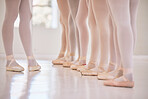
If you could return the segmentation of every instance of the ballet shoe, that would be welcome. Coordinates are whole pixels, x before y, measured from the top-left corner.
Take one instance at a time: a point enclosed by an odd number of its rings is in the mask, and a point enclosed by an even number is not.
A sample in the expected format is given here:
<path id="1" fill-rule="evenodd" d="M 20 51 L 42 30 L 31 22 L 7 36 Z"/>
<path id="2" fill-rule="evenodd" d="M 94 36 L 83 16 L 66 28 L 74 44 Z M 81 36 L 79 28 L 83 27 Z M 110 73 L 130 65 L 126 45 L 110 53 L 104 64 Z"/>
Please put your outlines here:
<path id="1" fill-rule="evenodd" d="M 69 67 L 72 65 L 74 64 L 71 62 L 65 62 L 63 63 L 63 67 L 71 68 Z"/>
<path id="2" fill-rule="evenodd" d="M 63 65 L 64 62 L 66 62 L 66 58 L 69 56 L 66 56 L 55 60 L 52 62 L 54 66 L 55 65 Z"/>
<path id="3" fill-rule="evenodd" d="M 94 61 L 89 61 L 88 65 L 86 65 L 86 66 L 82 68 L 78 68 L 78 69 L 81 73 L 83 76 L 97 76 L 98 74 L 97 70 L 98 70 L 96 67 L 96 62 Z"/>
<path id="4" fill-rule="evenodd" d="M 105 71 L 104 66 L 99 66 L 98 69 L 98 75 L 105 73 Z"/>
<path id="5" fill-rule="evenodd" d="M 79 57 L 76 61 L 72 62 L 71 66 L 69 67 L 73 70 L 76 70 L 77 68 L 78 67 L 74 64 L 77 64 L 79 61 Z"/>
<path id="6" fill-rule="evenodd" d="M 57 59 L 53 60 L 52 59 L 52 64 L 55 65 L 62 65 L 64 64 L 60 63 L 61 60 L 60 59 L 64 58 L 64 56 L 65 52 L 60 52 L 60 53 Z"/>
<path id="7" fill-rule="evenodd" d="M 57 60 L 53 60 L 52 63 L 54 65 L 63 65 L 63 62 L 62 64 L 60 59 L 55 59 Z"/>
<path id="8" fill-rule="evenodd" d="M 41 68 L 41 66 L 36 63 L 36 65 L 34 66 L 28 66 L 28 71 L 31 71 L 29 72 L 34 71 L 39 71 Z M 34 59 L 34 57 L 32 56 L 28 56 L 27 59 L 30 60 Z"/>
<path id="9" fill-rule="evenodd" d="M 98 75 L 97 71 L 89 70 L 84 70 L 86 71 L 82 71 L 81 74 L 84 76 L 97 76 Z"/>
<path id="10" fill-rule="evenodd" d="M 90 69 L 86 69 L 82 71 L 81 70 L 81 74 L 84 76 L 98 76 L 98 74 L 103 73 L 105 72 L 103 71 L 105 71 L 103 67 L 100 67 L 98 68 L 95 67 Z"/>
<path id="11" fill-rule="evenodd" d="M 106 86 L 119 87 L 132 88 L 134 87 L 134 81 L 131 81 L 127 79 L 127 76 L 126 78 L 124 74 L 123 76 L 122 76 L 118 78 L 116 78 L 112 80 L 105 81 L 104 84 Z M 123 79 L 119 81 L 115 79 Z"/>
<path id="12" fill-rule="evenodd" d="M 77 71 L 81 72 L 86 70 L 85 66 L 77 66 Z"/>
<path id="13" fill-rule="evenodd" d="M 121 77 L 123 74 L 123 70 L 120 68 L 111 73 L 106 72 L 98 74 L 97 78 L 99 79 L 97 80 L 109 80 Z"/>
<path id="14" fill-rule="evenodd" d="M 84 64 L 80 65 L 73 65 L 70 67 L 72 70 L 76 70 L 79 71 L 78 68 L 81 68 L 85 66 L 87 64 Z"/>
<path id="15" fill-rule="evenodd" d="M 36 66 L 28 66 L 28 70 L 31 71 L 39 71 L 41 68 L 42 67 L 38 65 Z"/>
<path id="16" fill-rule="evenodd" d="M 96 62 L 94 61 L 89 61 L 88 65 L 81 67 L 77 68 L 77 71 L 83 72 L 83 71 L 92 69 L 96 67 Z"/>
<path id="17" fill-rule="evenodd" d="M 20 72 L 24 71 L 24 68 L 22 66 L 18 65 L 14 66 L 10 66 L 15 60 L 13 56 L 14 55 L 9 55 L 8 57 L 7 55 L 7 60 L 11 61 L 10 62 L 9 65 L 6 66 L 6 71 Z"/>
<path id="18" fill-rule="evenodd" d="M 67 57 L 66 62 L 63 63 L 63 67 L 65 67 L 70 68 L 71 64 L 72 66 L 74 62 L 73 62 L 75 54 L 71 53 L 70 56 Z"/>
<path id="19" fill-rule="evenodd" d="M 99 79 L 97 80 L 109 80 L 114 79 L 114 76 L 108 74 L 108 73 L 105 72 L 103 73 L 98 74 L 97 78 Z"/>
<path id="20" fill-rule="evenodd" d="M 83 67 L 87 64 L 85 63 L 81 63 L 81 61 L 86 61 L 86 57 L 80 57 L 79 59 L 75 64 L 71 65 L 70 69 L 71 68 L 73 70 L 77 70 L 77 68 Z"/>

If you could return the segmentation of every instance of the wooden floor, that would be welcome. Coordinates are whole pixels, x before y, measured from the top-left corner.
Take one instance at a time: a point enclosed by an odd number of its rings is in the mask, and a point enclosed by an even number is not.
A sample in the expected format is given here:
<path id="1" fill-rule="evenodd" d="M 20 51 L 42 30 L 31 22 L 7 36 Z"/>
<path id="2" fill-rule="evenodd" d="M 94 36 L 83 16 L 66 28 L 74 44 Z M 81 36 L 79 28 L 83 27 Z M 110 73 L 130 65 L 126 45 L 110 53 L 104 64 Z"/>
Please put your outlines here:
<path id="1" fill-rule="evenodd" d="M 27 69 L 27 65 L 25 60 L 19 60 L 18 62 L 26 69 L 25 71 L 21 73 L 11 72 L 6 72 L 5 69 L 5 63 L 4 59 L 0 59 L 0 99 L 148 99 L 148 61 L 137 58 L 134 63 L 134 72 L 135 86 L 133 89 L 127 88 L 121 88 L 109 87 L 103 86 L 103 81 L 97 80 L 97 78 L 95 77 L 86 77 L 82 76 L 79 72 L 72 70 L 68 68 L 64 68 L 61 66 L 52 66 L 51 61 L 47 60 L 38 60 L 39 64 L 43 67 L 42 68 L 40 72 L 28 72 Z"/>

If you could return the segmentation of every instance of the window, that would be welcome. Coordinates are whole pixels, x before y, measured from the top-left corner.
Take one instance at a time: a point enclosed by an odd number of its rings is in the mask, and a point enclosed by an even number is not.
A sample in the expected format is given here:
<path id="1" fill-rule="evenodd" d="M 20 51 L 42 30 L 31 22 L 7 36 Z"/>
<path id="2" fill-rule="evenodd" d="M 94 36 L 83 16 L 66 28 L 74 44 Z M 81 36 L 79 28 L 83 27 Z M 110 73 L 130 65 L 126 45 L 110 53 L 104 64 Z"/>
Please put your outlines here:
<path id="1" fill-rule="evenodd" d="M 46 28 L 56 29 L 58 26 L 58 15 L 57 4 L 56 0 L 34 0 L 33 3 L 33 13 L 32 22 L 33 26 L 42 26 Z M 19 25 L 19 17 L 18 17 L 15 23 L 15 27 L 18 27 Z"/>

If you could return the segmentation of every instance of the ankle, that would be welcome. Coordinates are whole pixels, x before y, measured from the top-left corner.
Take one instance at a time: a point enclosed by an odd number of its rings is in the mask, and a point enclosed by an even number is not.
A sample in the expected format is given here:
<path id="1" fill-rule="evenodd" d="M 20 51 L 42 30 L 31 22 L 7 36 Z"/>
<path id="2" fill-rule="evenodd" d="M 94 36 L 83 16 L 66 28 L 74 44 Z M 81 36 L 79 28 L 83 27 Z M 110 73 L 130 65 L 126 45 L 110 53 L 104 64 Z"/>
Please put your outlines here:
<path id="1" fill-rule="evenodd" d="M 58 58 L 60 58 L 64 57 L 65 53 L 66 52 L 60 52 Z"/>
<path id="2" fill-rule="evenodd" d="M 124 77 L 130 81 L 133 81 L 133 74 L 131 73 L 129 74 L 124 74 Z"/>
<path id="3" fill-rule="evenodd" d="M 116 64 L 112 62 L 110 62 L 108 68 L 107 72 L 110 72 L 115 70 Z"/>
<path id="4" fill-rule="evenodd" d="M 73 61 L 75 60 L 75 56 L 70 56 L 70 59 L 68 60 Z"/>
<path id="5" fill-rule="evenodd" d="M 70 59 L 68 60 L 73 61 L 75 60 L 75 53 L 70 53 Z"/>
<path id="6" fill-rule="evenodd" d="M 37 60 L 33 57 L 35 56 L 27 56 L 28 63 L 35 61 Z"/>
<path id="7" fill-rule="evenodd" d="M 97 63 L 94 61 L 89 61 L 88 65 L 85 67 L 89 69 L 96 68 L 97 67 Z"/>
<path id="8" fill-rule="evenodd" d="M 79 60 L 79 63 L 82 65 L 86 65 L 86 60 Z"/>
<path id="9" fill-rule="evenodd" d="M 7 61 L 10 61 L 15 58 L 14 57 L 13 55 L 7 55 L 6 58 Z"/>
<path id="10" fill-rule="evenodd" d="M 86 57 L 84 56 L 79 58 L 79 63 L 82 65 L 86 65 Z"/>
<path id="11" fill-rule="evenodd" d="M 122 69 L 125 75 L 126 74 L 133 74 L 133 70 L 130 68 L 122 68 Z"/>

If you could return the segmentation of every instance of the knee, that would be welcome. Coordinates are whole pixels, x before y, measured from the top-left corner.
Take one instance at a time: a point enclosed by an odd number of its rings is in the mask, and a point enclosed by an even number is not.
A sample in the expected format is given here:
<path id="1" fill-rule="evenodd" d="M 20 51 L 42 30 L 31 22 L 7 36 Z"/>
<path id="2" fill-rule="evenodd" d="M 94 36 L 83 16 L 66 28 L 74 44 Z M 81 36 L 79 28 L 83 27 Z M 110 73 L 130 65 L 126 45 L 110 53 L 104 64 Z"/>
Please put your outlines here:
<path id="1" fill-rule="evenodd" d="M 18 14 L 19 13 L 12 13 L 14 14 L 10 13 L 6 13 L 5 18 L 5 22 L 14 23 L 17 18 Z"/>
<path id="2" fill-rule="evenodd" d="M 70 16 L 68 20 L 68 21 L 70 27 L 73 26 L 73 20 L 71 16 Z"/>
<path id="3" fill-rule="evenodd" d="M 89 16 L 88 19 L 88 27 L 89 25 L 90 29 L 97 28 L 96 22 L 94 18 L 93 20 L 93 17 Z"/>
<path id="4" fill-rule="evenodd" d="M 31 11 L 27 13 L 20 13 L 20 22 L 29 22 L 32 18 L 32 12 Z"/>
<path id="5" fill-rule="evenodd" d="M 69 22 L 69 18 L 67 17 L 62 16 L 61 18 L 62 22 L 62 23 L 65 27 L 65 29 L 67 25 L 68 27 Z"/>

